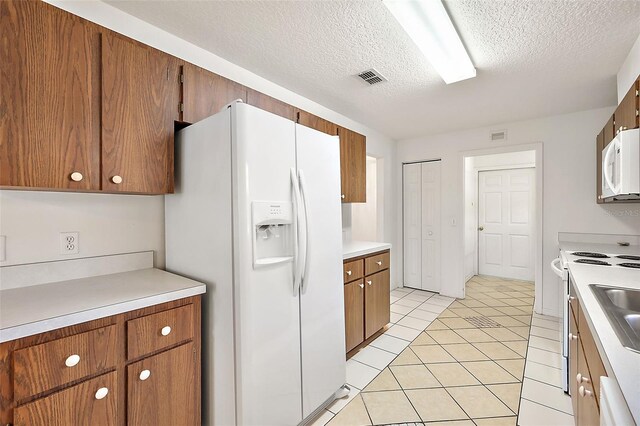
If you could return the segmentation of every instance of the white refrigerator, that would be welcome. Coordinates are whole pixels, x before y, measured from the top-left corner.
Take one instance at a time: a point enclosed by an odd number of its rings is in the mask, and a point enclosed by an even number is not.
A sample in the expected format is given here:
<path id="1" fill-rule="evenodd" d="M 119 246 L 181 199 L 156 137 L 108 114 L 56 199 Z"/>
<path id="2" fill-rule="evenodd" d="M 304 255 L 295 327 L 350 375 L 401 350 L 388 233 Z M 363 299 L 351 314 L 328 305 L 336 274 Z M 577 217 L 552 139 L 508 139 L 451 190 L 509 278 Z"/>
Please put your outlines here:
<path id="1" fill-rule="evenodd" d="M 346 392 L 346 374 L 342 269 L 342 250 L 339 139 L 238 101 L 219 113 L 179 131 L 176 136 L 176 192 L 165 197 L 166 247 L 166 269 L 206 283 L 208 288 L 203 301 L 203 420 L 206 425 L 299 425 Z"/>

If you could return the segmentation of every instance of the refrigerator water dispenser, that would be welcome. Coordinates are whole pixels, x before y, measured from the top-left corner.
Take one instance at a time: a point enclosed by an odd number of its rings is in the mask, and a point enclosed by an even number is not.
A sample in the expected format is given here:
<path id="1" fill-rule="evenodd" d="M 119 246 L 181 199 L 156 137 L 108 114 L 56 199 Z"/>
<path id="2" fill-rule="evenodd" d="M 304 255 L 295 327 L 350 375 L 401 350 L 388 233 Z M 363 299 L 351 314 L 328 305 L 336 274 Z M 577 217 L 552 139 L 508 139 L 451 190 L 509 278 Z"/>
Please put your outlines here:
<path id="1" fill-rule="evenodd" d="M 252 202 L 253 235 L 253 263 L 254 269 L 256 268 L 293 261 L 294 252 L 293 213 L 292 203 L 288 202 L 256 202 Z"/>

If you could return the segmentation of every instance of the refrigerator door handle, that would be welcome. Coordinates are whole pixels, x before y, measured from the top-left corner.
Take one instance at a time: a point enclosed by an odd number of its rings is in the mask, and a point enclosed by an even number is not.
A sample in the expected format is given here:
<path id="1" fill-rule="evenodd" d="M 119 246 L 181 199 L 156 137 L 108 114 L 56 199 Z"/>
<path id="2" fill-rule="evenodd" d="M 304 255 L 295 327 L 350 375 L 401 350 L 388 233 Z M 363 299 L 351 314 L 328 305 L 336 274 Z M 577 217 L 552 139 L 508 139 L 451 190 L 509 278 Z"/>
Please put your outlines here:
<path id="1" fill-rule="evenodd" d="M 302 269 L 300 259 L 300 247 L 299 240 L 301 219 L 302 215 L 301 208 L 300 190 L 297 176 L 295 168 L 291 168 L 290 173 L 293 195 L 293 201 L 294 215 L 296 222 L 294 228 L 294 271 L 293 294 L 295 298 L 298 295 L 302 277 Z"/>
<path id="2" fill-rule="evenodd" d="M 303 170 L 299 170 L 298 174 L 299 178 L 299 183 L 302 202 L 304 222 L 304 227 L 301 231 L 300 245 L 301 259 L 301 281 L 302 293 L 306 292 L 306 286 L 308 274 L 307 262 L 309 251 L 309 216 L 308 197 L 306 191 L 306 183 Z"/>

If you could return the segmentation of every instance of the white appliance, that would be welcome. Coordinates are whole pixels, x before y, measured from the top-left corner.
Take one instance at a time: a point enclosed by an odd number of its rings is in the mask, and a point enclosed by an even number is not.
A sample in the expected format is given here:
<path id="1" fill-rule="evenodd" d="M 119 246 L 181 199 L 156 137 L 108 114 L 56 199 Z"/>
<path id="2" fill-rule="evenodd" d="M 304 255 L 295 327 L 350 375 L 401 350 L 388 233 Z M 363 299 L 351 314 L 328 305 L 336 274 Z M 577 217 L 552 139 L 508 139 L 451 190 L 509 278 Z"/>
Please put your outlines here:
<path id="1" fill-rule="evenodd" d="M 562 374 L 563 388 L 564 392 L 569 393 L 569 340 L 569 311 L 570 291 L 569 272 L 566 259 L 561 251 L 560 256 L 551 262 L 551 268 L 556 275 L 562 280 L 563 292 L 562 309 L 563 315 L 562 348 Z"/>
<path id="2" fill-rule="evenodd" d="M 305 422 L 336 398 L 347 394 L 343 300 L 339 138 L 327 135 L 246 104 L 234 103 L 221 112 L 179 131 L 176 136 L 176 192 L 165 199 L 166 229 L 166 269 L 207 283 L 207 292 L 203 301 L 203 419 L 206 424 L 225 425 L 297 425 Z"/>
<path id="3" fill-rule="evenodd" d="M 615 198 L 616 199 L 640 199 L 640 129 L 632 129 L 628 130 L 620 131 L 610 143 L 606 146 L 602 152 L 602 195 L 603 199 Z"/>

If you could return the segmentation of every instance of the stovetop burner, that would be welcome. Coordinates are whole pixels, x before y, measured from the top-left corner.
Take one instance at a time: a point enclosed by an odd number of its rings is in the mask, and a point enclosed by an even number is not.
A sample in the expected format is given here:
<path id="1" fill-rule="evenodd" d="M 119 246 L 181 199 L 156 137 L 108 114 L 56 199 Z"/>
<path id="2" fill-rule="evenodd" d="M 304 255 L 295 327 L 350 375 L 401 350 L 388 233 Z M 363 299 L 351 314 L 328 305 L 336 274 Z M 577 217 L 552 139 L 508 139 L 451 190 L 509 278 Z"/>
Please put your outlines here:
<path id="1" fill-rule="evenodd" d="M 616 258 L 635 261 L 640 261 L 640 256 L 632 255 L 617 255 Z"/>
<path id="2" fill-rule="evenodd" d="M 607 262 L 593 259 L 578 259 L 573 262 L 578 263 L 587 264 L 605 266 L 611 266 L 611 264 Z"/>
<path id="3" fill-rule="evenodd" d="M 576 251 L 578 252 L 573 252 L 572 254 L 579 257 L 598 258 L 609 258 L 609 256 L 605 254 L 600 253 L 588 252 Z M 583 262 L 581 263 L 585 263 L 587 262 Z"/>
<path id="4" fill-rule="evenodd" d="M 623 267 L 640 269 L 640 263 L 636 263 L 629 262 L 625 263 L 619 263 L 618 266 L 622 266 Z"/>

